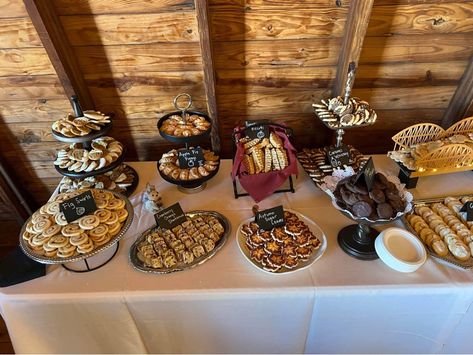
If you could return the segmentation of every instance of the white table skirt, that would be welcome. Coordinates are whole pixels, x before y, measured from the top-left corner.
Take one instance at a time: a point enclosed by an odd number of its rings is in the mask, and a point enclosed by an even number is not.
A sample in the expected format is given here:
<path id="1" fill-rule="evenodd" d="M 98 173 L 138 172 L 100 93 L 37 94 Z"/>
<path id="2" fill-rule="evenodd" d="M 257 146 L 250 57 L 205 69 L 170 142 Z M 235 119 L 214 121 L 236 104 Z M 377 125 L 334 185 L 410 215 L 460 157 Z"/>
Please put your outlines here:
<path id="1" fill-rule="evenodd" d="M 132 199 L 135 209 L 133 224 L 121 243 L 119 252 L 111 262 L 99 270 L 84 274 L 71 273 L 58 266 L 50 266 L 45 277 L 0 290 L 1 313 L 5 320 L 16 352 L 57 353 L 154 353 L 158 352 L 201 353 L 334 353 L 343 352 L 358 353 L 471 352 L 473 348 L 471 329 L 473 322 L 473 272 L 447 267 L 431 259 L 414 274 L 403 274 L 391 270 L 379 260 L 362 261 L 349 257 L 338 246 L 336 239 L 338 231 L 351 222 L 333 208 L 328 197 L 318 190 L 303 171 L 295 182 L 296 193 L 275 194 L 259 204 L 262 209 L 280 204 L 303 213 L 320 225 L 329 240 L 326 254 L 310 268 L 289 275 L 271 275 L 258 270 L 240 254 L 234 232 L 242 220 L 251 216 L 252 199 L 248 197 L 234 199 L 230 175 L 231 161 L 225 160 L 216 178 L 210 180 L 205 191 L 195 195 L 186 195 L 158 177 L 155 162 L 128 163 L 140 172 L 140 184 Z M 208 262 L 191 270 L 165 275 L 144 274 L 134 270 L 128 262 L 128 250 L 135 239 L 155 222 L 153 216 L 141 210 L 141 194 L 147 181 L 156 184 L 166 206 L 179 201 L 185 211 L 199 209 L 220 211 L 232 224 L 232 234 L 222 249 Z M 413 192 L 416 198 L 466 193 L 473 177 L 470 172 L 423 178 Z M 375 156 L 377 169 L 397 174 L 397 166 L 384 157 Z"/>

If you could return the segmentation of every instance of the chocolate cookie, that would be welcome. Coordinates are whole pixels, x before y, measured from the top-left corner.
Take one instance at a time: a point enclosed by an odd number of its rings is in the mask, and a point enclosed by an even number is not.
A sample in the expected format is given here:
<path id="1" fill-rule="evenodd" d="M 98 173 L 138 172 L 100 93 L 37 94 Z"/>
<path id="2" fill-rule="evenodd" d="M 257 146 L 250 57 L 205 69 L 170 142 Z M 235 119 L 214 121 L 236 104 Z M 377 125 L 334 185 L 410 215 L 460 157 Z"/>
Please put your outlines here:
<path id="1" fill-rule="evenodd" d="M 404 201 L 401 200 L 403 199 L 398 198 L 400 199 L 389 200 L 389 203 L 396 212 L 403 212 L 405 209 L 406 205 Z"/>
<path id="2" fill-rule="evenodd" d="M 379 217 L 380 218 L 384 219 L 388 219 L 392 217 L 394 214 L 393 208 L 392 208 L 390 204 L 386 203 L 381 203 L 377 206 L 376 210 Z"/>
<path id="3" fill-rule="evenodd" d="M 373 188 L 369 193 L 369 197 L 370 197 L 377 203 L 383 203 L 387 200 L 386 199 L 384 192 L 382 190 L 376 189 Z"/>
<path id="4" fill-rule="evenodd" d="M 373 211 L 372 207 L 368 203 L 364 201 L 360 201 L 360 202 L 355 203 L 352 207 L 353 214 L 357 217 L 368 217 Z"/>
<path id="5" fill-rule="evenodd" d="M 387 199 L 392 200 L 398 200 L 400 199 L 399 192 L 396 188 L 392 189 L 386 189 L 384 192 Z"/>
<path id="6" fill-rule="evenodd" d="M 357 194 L 354 193 L 350 191 L 342 190 L 341 191 L 341 196 L 344 202 L 348 205 L 352 205 L 359 201 Z"/>
<path id="7" fill-rule="evenodd" d="M 376 181 L 386 186 L 387 186 L 388 181 L 386 177 L 382 174 L 378 172 L 378 173 L 375 174 L 375 181 Z"/>

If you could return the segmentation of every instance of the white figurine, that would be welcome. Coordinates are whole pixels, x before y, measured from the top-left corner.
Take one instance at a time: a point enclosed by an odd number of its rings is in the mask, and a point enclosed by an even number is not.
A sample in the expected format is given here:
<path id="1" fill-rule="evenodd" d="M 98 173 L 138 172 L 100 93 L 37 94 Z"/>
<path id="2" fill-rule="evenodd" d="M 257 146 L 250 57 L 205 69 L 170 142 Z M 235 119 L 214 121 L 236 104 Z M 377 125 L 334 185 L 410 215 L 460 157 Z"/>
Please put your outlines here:
<path id="1" fill-rule="evenodd" d="M 142 202 L 145 208 L 145 209 L 154 214 L 161 210 L 163 205 L 161 197 L 156 189 L 154 185 L 147 183 L 146 190 L 143 195 Z"/>

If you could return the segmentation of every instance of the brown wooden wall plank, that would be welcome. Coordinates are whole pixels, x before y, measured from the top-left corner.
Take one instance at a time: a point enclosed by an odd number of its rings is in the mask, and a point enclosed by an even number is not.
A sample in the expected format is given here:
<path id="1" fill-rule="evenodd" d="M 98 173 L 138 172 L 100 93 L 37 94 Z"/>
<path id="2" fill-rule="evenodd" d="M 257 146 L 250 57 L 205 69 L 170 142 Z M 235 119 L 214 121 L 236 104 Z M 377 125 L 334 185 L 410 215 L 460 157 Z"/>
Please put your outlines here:
<path id="1" fill-rule="evenodd" d="M 71 107 L 67 99 L 53 99 L 51 100 L 47 99 L 12 101 L 0 101 L 0 119 L 9 124 L 14 124 L 17 122 L 26 122 L 43 121 L 52 123 L 52 120 L 56 117 L 63 117 L 66 113 L 71 111 Z"/>
<path id="2" fill-rule="evenodd" d="M 288 40 L 268 41 L 264 43 L 264 52 L 262 49 L 262 43 L 259 41 L 235 42 L 218 42 L 214 44 L 215 62 L 217 70 L 224 69 L 261 68 L 305 67 L 335 65 L 338 59 L 339 51 L 340 39 L 336 38 L 330 39 L 294 40 Z"/>
<path id="3" fill-rule="evenodd" d="M 286 10 L 291 9 L 318 9 L 322 7 L 327 7 L 336 6 L 335 0 L 296 0 L 298 1 L 290 0 L 209 0 L 210 9 L 216 9 L 221 10 L 223 9 L 231 11 L 245 9 L 245 11 L 255 10 L 253 11 L 269 9 L 282 9 Z M 340 7 L 347 7 L 349 3 L 349 0 L 339 0 Z"/>
<path id="4" fill-rule="evenodd" d="M 188 43 L 184 45 L 173 43 L 159 44 L 125 46 L 113 46 L 97 47 L 93 46 L 77 47 L 74 48 L 78 58 L 80 67 L 85 75 L 101 73 L 123 73 L 173 71 L 192 71 L 201 70 L 202 66 L 199 43 Z"/>
<path id="5" fill-rule="evenodd" d="M 346 8 L 339 8 L 333 6 L 329 8 L 320 8 L 310 11 L 304 9 L 282 13 L 280 9 L 275 10 L 251 11 L 243 14 L 238 12 L 212 12 L 211 19 L 212 37 L 214 41 L 257 40 L 286 39 L 301 39 L 327 37 L 342 37 L 346 15 Z"/>
<path id="6" fill-rule="evenodd" d="M 46 98 L 50 98 L 54 99 L 65 98 L 64 92 L 56 75 L 38 75 L 36 76 L 20 76 L 0 77 L 0 102 L 4 100 L 24 100 Z"/>
<path id="7" fill-rule="evenodd" d="M 449 33 L 464 33 L 473 32 L 473 3 L 454 3 L 404 5 L 377 6 L 375 2 L 367 34 L 372 36 L 393 35 L 420 34 Z"/>
<path id="8" fill-rule="evenodd" d="M 444 62 L 432 63 L 394 63 L 366 64 L 362 65 L 357 69 L 355 87 L 361 87 L 365 88 L 376 87 L 404 87 L 407 91 L 409 87 L 426 86 L 453 86 L 457 84 L 462 75 L 467 63 L 464 61 L 450 61 L 447 66 Z"/>
<path id="9" fill-rule="evenodd" d="M 154 96 L 166 93 L 173 95 L 181 91 L 193 93 L 204 93 L 203 82 L 203 73 L 200 71 L 187 71 L 185 72 L 146 72 L 132 73 L 129 75 L 118 73 L 114 75 L 106 75 L 99 73 L 86 76 L 85 80 L 93 96 L 100 96 L 104 97 L 117 96 Z"/>
<path id="10" fill-rule="evenodd" d="M 289 91 L 293 89 L 305 89 L 309 91 L 313 89 L 326 88 L 331 87 L 335 74 L 335 67 L 330 66 L 324 67 L 279 68 L 269 69 L 228 70 L 219 70 L 217 77 L 217 87 L 220 92 L 226 93 L 258 92 L 267 90 L 269 88 L 280 88 L 285 91 Z"/>
<path id="11" fill-rule="evenodd" d="M 0 0 L 0 18 L 26 17 L 28 16 L 28 15 L 22 1 L 18 0 Z"/>
<path id="12" fill-rule="evenodd" d="M 56 74 L 50 62 L 44 49 L 42 48 L 26 48 L 24 49 L 0 49 L 0 77 L 5 76 L 34 75 L 43 75 Z"/>
<path id="13" fill-rule="evenodd" d="M 0 21 L 0 35 L 1 41 L 0 46 L 3 48 L 17 48 L 40 47 L 42 46 L 41 42 L 33 25 L 29 18 L 7 18 Z"/>
<path id="14" fill-rule="evenodd" d="M 148 13 L 166 11 L 170 11 L 174 12 L 190 10 L 194 8 L 194 0 L 113 0 L 113 4 L 110 0 L 52 0 L 54 3 L 58 13 L 62 15 L 91 14 L 105 14 L 118 13 L 122 14 L 139 13 Z"/>
<path id="15" fill-rule="evenodd" d="M 150 44 L 160 42 L 194 42 L 198 41 L 198 34 L 195 13 L 193 12 L 177 12 L 141 14 L 115 15 L 101 15 L 91 16 L 87 15 L 77 16 L 62 16 L 60 19 L 71 45 L 76 46 L 88 46 L 136 44 Z"/>
<path id="16" fill-rule="evenodd" d="M 473 32 L 467 34 L 431 35 L 407 36 L 379 37 L 366 37 L 360 59 L 360 64 L 398 62 L 440 62 L 466 60 L 470 57 L 472 50 Z"/>

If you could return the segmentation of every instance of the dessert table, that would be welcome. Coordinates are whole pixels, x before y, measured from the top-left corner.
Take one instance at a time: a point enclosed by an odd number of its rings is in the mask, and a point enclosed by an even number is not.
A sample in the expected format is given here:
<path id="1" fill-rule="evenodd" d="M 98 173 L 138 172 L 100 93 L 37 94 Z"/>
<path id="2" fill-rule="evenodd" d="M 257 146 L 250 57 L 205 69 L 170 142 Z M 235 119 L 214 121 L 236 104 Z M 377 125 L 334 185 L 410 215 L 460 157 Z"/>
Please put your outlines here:
<path id="1" fill-rule="evenodd" d="M 248 262 L 238 249 L 235 233 L 241 221 L 251 216 L 254 203 L 250 197 L 234 198 L 230 176 L 231 160 L 224 160 L 216 177 L 209 181 L 205 191 L 192 195 L 184 194 L 157 176 L 156 162 L 141 162 L 127 163 L 139 171 L 140 183 L 131 199 L 135 212 L 133 224 L 120 243 L 118 254 L 105 267 L 83 274 L 70 272 L 59 266 L 49 266 L 47 276 L 0 290 L 1 314 L 5 320 L 16 352 L 53 353 L 262 353 L 417 353 L 451 353 L 472 352 L 473 339 L 470 335 L 473 324 L 473 272 L 446 266 L 430 258 L 417 272 L 410 274 L 399 273 L 387 267 L 379 260 L 361 261 L 348 256 L 337 245 L 337 232 L 352 222 L 334 209 L 328 196 L 317 188 L 302 169 L 295 183 L 296 193 L 274 194 L 259 204 L 260 208 L 268 208 L 280 204 L 300 212 L 312 219 L 324 230 L 329 244 L 324 256 L 307 269 L 284 275 L 273 275 L 260 271 Z M 153 216 L 142 208 L 140 197 L 147 181 L 156 184 L 166 207 L 179 201 L 184 210 L 216 210 L 228 218 L 232 226 L 231 236 L 221 250 L 206 263 L 190 270 L 165 275 L 147 274 L 134 270 L 128 260 L 128 250 L 136 238 L 155 223 Z M 450 194 L 471 193 L 472 172 L 421 178 L 413 193 L 415 198 L 443 196 Z M 377 170 L 397 175 L 398 167 L 384 156 L 373 156 Z M 393 225 L 377 226 L 381 230 Z"/>

